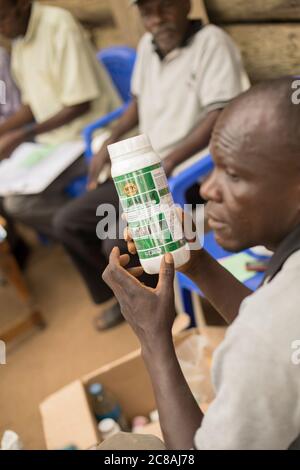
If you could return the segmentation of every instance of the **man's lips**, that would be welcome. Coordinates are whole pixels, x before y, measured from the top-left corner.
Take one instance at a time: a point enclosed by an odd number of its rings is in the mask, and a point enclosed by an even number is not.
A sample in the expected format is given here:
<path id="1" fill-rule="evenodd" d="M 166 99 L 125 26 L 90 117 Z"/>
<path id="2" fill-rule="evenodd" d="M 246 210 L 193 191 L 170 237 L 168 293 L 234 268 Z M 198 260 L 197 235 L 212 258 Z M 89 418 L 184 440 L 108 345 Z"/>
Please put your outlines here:
<path id="1" fill-rule="evenodd" d="M 212 230 L 219 230 L 224 228 L 227 224 L 223 221 L 217 218 L 212 214 L 207 214 L 208 222 L 209 225 Z"/>

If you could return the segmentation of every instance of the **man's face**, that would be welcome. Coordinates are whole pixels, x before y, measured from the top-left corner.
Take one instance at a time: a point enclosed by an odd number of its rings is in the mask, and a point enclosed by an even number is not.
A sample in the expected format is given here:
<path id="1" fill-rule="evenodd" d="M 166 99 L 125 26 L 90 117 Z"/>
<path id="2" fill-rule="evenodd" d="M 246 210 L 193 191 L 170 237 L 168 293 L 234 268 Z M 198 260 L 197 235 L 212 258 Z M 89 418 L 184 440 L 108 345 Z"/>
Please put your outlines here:
<path id="1" fill-rule="evenodd" d="M 141 16 L 146 30 L 150 32 L 153 36 L 156 44 L 161 52 L 166 55 L 181 44 L 187 29 L 188 19 L 187 19 L 190 8 L 190 0 L 140 0 L 138 4 Z"/>
<path id="2" fill-rule="evenodd" d="M 216 240 L 221 246 L 230 251 L 238 251 L 258 245 L 264 245 L 273 250 L 296 224 L 299 217 L 299 207 L 295 209 L 295 198 L 299 197 L 299 187 L 287 164 L 281 164 L 269 158 L 272 153 L 272 142 L 267 142 L 263 135 L 263 128 L 264 120 L 259 118 L 253 130 L 253 118 L 255 120 L 255 110 L 250 107 L 246 116 L 253 116 L 252 122 L 248 117 L 239 119 L 239 116 L 232 117 L 223 113 L 216 126 L 211 143 L 211 152 L 216 167 L 201 188 L 201 196 L 208 201 L 207 208 L 207 215 L 210 228 L 214 231 Z"/>
<path id="3" fill-rule="evenodd" d="M 20 35 L 24 33 L 24 18 L 23 14 L 24 12 L 24 8 L 20 8 L 19 0 L 15 2 L 10 0 L 0 0 L 0 34 L 6 38 L 11 40 L 16 38 Z M 24 4 L 28 7 L 28 2 L 24 0 Z"/>

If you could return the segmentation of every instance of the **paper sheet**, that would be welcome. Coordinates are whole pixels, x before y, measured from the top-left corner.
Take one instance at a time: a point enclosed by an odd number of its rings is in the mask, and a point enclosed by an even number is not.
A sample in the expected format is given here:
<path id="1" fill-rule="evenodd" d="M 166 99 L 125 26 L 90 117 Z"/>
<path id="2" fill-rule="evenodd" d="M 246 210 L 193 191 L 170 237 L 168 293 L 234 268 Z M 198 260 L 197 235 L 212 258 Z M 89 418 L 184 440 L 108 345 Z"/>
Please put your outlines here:
<path id="1" fill-rule="evenodd" d="M 232 274 L 241 282 L 245 282 L 251 278 L 256 274 L 255 272 L 247 271 L 246 267 L 246 263 L 253 261 L 253 257 L 246 253 L 239 253 L 234 255 L 220 259 L 218 260 L 221 265 L 225 268 Z"/>
<path id="2" fill-rule="evenodd" d="M 13 153 L 10 158 L 0 162 L 0 196 L 5 196 L 15 194 L 20 194 L 24 195 L 41 193 L 66 169 L 79 157 L 84 153 L 84 141 L 77 141 L 75 142 L 69 142 L 56 146 L 48 146 L 32 143 L 25 143 L 19 146 Z"/>

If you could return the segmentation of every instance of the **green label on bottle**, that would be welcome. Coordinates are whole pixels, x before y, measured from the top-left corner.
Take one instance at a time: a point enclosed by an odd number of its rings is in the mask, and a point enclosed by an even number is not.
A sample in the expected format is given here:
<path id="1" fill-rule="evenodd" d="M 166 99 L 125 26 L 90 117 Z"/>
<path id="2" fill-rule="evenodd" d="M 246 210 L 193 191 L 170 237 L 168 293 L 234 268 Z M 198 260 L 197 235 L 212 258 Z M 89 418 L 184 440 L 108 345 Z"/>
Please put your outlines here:
<path id="1" fill-rule="evenodd" d="M 172 197 L 169 190 L 166 176 L 160 164 L 156 164 L 137 171 L 133 172 L 114 178 L 115 185 L 124 211 L 126 213 L 128 224 L 133 236 L 140 259 L 148 259 L 160 256 L 168 252 L 171 252 L 183 247 L 186 243 L 181 233 L 180 223 L 176 214 Z"/>

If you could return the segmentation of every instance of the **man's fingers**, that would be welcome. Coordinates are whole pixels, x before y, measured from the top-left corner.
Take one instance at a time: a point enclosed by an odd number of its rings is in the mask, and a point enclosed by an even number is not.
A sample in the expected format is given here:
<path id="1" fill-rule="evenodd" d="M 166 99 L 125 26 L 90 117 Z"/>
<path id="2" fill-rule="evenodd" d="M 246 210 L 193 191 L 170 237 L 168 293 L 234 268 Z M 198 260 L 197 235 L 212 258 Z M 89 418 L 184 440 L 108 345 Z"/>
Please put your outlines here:
<path id="1" fill-rule="evenodd" d="M 126 227 L 124 231 L 124 238 L 127 243 L 127 248 L 130 254 L 135 255 L 137 252 L 135 244 L 132 238 L 132 235 L 130 230 L 129 227 Z"/>
<path id="2" fill-rule="evenodd" d="M 137 278 L 141 277 L 144 273 L 144 271 L 142 267 L 140 265 L 139 267 L 129 268 L 128 267 L 128 272 L 133 276 Z"/>
<path id="3" fill-rule="evenodd" d="M 141 286 L 138 280 L 126 270 L 121 266 L 121 262 L 120 251 L 118 247 L 115 247 L 112 251 L 109 258 L 109 264 L 102 276 L 104 281 L 111 287 L 113 291 L 120 290 L 125 291 L 127 295 L 133 294 L 136 288 L 140 288 Z"/>
<path id="4" fill-rule="evenodd" d="M 126 242 L 130 242 L 133 241 L 132 235 L 129 227 L 126 227 L 124 230 L 124 238 Z"/>
<path id="5" fill-rule="evenodd" d="M 127 245 L 128 250 L 130 254 L 135 255 L 136 255 L 137 252 L 135 243 L 133 242 L 128 242 Z"/>
<path id="6" fill-rule="evenodd" d="M 161 291 L 168 293 L 173 291 L 173 285 L 174 281 L 175 269 L 173 257 L 170 253 L 167 253 L 164 257 L 161 264 L 160 268 L 159 279 L 157 287 L 158 290 Z"/>
<path id="7" fill-rule="evenodd" d="M 182 225 L 183 233 L 184 236 L 188 243 L 194 243 L 197 237 L 196 225 L 195 225 L 192 214 L 187 212 L 184 212 L 182 208 L 177 206 L 176 209 L 177 214 L 180 221 Z"/>
<path id="8" fill-rule="evenodd" d="M 127 254 L 125 254 L 120 256 L 120 265 L 123 267 L 127 266 L 130 261 L 130 256 Z"/>

